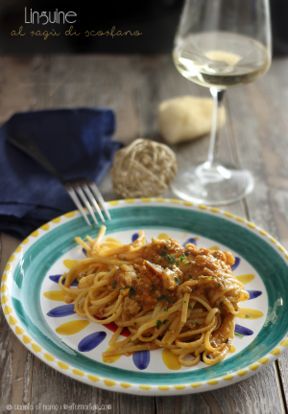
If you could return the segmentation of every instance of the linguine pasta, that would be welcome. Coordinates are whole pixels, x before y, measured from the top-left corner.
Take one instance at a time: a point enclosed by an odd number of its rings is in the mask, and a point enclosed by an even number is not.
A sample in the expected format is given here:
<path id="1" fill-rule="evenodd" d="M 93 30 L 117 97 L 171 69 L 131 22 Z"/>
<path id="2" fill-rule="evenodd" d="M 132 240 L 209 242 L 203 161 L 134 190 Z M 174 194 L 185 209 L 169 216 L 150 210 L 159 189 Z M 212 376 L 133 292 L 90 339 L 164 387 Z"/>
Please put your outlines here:
<path id="1" fill-rule="evenodd" d="M 117 328 L 110 341 L 108 350 L 104 353 L 105 357 L 128 355 L 136 351 L 149 350 L 161 348 L 169 349 L 185 367 L 196 365 L 200 360 L 209 365 L 215 364 L 221 361 L 229 351 L 234 333 L 234 319 L 238 309 L 238 303 L 249 298 L 241 283 L 234 278 L 231 267 L 235 258 L 228 252 L 199 248 L 192 244 L 188 244 L 184 247 L 172 239 L 163 240 L 153 239 L 151 243 L 146 242 L 144 232 L 140 232 L 138 239 L 129 244 L 123 244 L 110 237 L 103 238 L 106 229 L 102 226 L 96 239 L 88 237 L 84 240 L 76 237 L 76 242 L 85 249 L 87 257 L 79 262 L 59 280 L 59 285 L 65 293 L 65 302 L 74 304 L 75 311 L 80 316 L 101 324 L 115 323 Z M 71 285 L 75 280 L 79 281 L 77 287 Z"/>

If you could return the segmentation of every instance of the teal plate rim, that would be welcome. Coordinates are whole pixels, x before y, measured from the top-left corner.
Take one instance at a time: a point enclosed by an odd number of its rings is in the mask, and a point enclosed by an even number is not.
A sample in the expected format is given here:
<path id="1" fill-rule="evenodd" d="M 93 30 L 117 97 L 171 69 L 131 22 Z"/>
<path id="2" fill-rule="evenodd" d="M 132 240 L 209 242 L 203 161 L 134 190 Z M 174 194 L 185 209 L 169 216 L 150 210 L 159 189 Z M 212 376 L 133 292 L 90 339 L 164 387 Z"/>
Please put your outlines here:
<path id="1" fill-rule="evenodd" d="M 186 372 L 166 374 L 155 374 L 135 373 L 117 368 L 106 369 L 104 364 L 96 363 L 96 369 L 89 369 L 87 362 L 84 369 L 77 362 L 77 358 L 72 363 L 65 358 L 65 353 L 55 353 L 48 341 L 43 341 L 36 329 L 28 330 L 17 305 L 12 299 L 12 286 L 14 281 L 20 278 L 23 271 L 24 255 L 30 264 L 34 254 L 38 254 L 34 247 L 50 240 L 54 229 L 67 229 L 67 225 L 79 234 L 84 236 L 90 230 L 84 224 L 78 211 L 72 211 L 56 218 L 40 227 L 24 240 L 17 248 L 8 261 L 3 273 L 1 285 L 1 303 L 6 320 L 14 333 L 27 349 L 51 367 L 68 376 L 85 383 L 109 390 L 114 391 L 145 395 L 168 395 L 193 393 L 206 391 L 226 386 L 246 378 L 254 373 L 264 365 L 274 360 L 288 345 L 288 325 L 287 320 L 278 317 L 279 322 L 278 327 L 268 323 L 263 337 L 269 332 L 269 343 L 256 352 L 252 347 L 254 342 L 248 347 L 251 357 L 246 364 L 237 367 L 237 354 L 227 367 L 223 364 L 219 373 L 206 367 L 204 377 L 193 378 L 193 372 Z M 151 225 L 151 214 L 156 211 L 155 207 L 167 208 L 169 225 L 159 221 L 159 227 L 168 227 L 187 230 L 187 225 L 193 225 L 192 231 L 199 234 L 203 233 L 200 222 L 204 225 L 204 236 L 221 242 L 244 256 L 253 266 L 253 255 L 250 257 L 251 246 L 245 247 L 244 242 L 235 248 L 235 236 L 248 237 L 253 249 L 257 248 L 261 254 L 268 254 L 273 257 L 272 266 L 277 262 L 277 269 L 280 273 L 280 277 L 288 277 L 288 253 L 284 247 L 267 232 L 246 219 L 220 209 L 203 205 L 196 205 L 176 199 L 152 198 L 142 198 L 111 201 L 108 205 L 113 217 L 118 218 L 119 228 L 108 225 L 108 234 L 120 230 L 131 229 L 134 225 L 136 230 Z M 137 212 L 146 209 L 145 219 L 139 220 L 140 216 L 134 218 L 135 222 L 128 217 L 121 217 L 124 207 L 127 213 L 133 210 Z M 218 236 L 208 234 L 217 216 L 216 224 L 221 226 L 223 233 L 218 228 Z M 276 295 L 272 293 L 269 297 L 269 308 L 273 307 L 273 301 Z M 232 246 L 226 239 L 228 229 L 230 233 Z M 274 289 L 272 280 L 265 281 L 269 284 L 269 289 Z M 284 304 L 288 307 L 288 292 Z M 175 224 L 171 225 L 171 219 L 178 220 Z M 157 221 L 154 220 L 153 227 L 157 227 Z M 193 219 L 189 221 L 189 217 L 194 215 Z M 63 250 L 57 255 L 62 256 Z"/>

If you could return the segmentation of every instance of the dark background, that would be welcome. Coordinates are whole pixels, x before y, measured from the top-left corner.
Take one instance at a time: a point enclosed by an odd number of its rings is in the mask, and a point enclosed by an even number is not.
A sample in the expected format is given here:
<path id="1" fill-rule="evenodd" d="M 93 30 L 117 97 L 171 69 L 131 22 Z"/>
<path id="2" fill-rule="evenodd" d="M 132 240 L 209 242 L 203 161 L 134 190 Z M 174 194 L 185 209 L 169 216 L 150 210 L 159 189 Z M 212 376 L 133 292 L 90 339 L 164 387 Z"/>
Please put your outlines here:
<path id="1" fill-rule="evenodd" d="M 175 32 L 184 0 L 80 0 L 76 1 L 46 0 L 0 0 L 0 54 L 65 53 L 166 53 L 171 51 Z M 24 9 L 25 5 L 28 9 L 53 11 L 57 8 L 65 11 L 72 10 L 77 13 L 77 24 L 74 25 L 76 29 L 82 32 L 86 30 L 109 30 L 114 26 L 121 30 L 138 30 L 144 34 L 138 37 L 102 37 L 88 38 L 81 37 L 69 38 L 62 36 L 58 38 L 50 38 L 46 40 L 27 37 L 19 38 L 10 38 L 11 30 L 23 25 L 26 31 L 33 29 L 50 30 L 49 26 L 24 25 Z M 288 0 L 271 0 L 271 7 L 273 27 L 274 54 L 283 55 L 288 53 Z M 62 32 L 70 26 L 56 25 Z"/>

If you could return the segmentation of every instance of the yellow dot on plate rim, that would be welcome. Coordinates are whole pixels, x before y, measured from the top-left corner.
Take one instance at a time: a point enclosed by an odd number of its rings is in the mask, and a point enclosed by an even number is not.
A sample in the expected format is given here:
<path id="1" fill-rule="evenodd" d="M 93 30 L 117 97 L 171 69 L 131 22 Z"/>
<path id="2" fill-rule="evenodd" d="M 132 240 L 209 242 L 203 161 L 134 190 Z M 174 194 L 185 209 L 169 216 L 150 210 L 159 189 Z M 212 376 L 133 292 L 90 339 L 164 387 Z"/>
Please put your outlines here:
<path id="1" fill-rule="evenodd" d="M 24 330 L 18 326 L 16 326 L 15 329 L 15 333 L 18 335 L 23 334 Z"/>
<path id="2" fill-rule="evenodd" d="M 259 361 L 261 364 L 265 364 L 268 363 L 269 359 L 268 357 L 264 357 L 259 360 Z"/>
<path id="3" fill-rule="evenodd" d="M 110 386 L 108 387 L 112 387 L 116 385 L 116 382 L 112 380 L 106 379 L 104 381 L 105 385 Z"/>
<path id="4" fill-rule="evenodd" d="M 28 336 L 24 335 L 22 339 L 25 344 L 27 344 L 31 342 L 31 340 Z"/>
<path id="5" fill-rule="evenodd" d="M 214 213 L 219 213 L 220 209 L 219 211 L 219 208 L 214 207 L 210 207 L 209 210 L 210 211 Z"/>
<path id="6" fill-rule="evenodd" d="M 9 316 L 8 320 L 9 324 L 14 325 L 18 322 L 16 320 L 13 316 Z"/>
<path id="7" fill-rule="evenodd" d="M 15 259 L 15 254 L 12 254 L 10 257 L 8 262 L 11 264 Z"/>
<path id="8" fill-rule="evenodd" d="M 45 359 L 50 362 L 53 362 L 55 359 L 51 354 L 45 353 L 44 356 Z"/>
<path id="9" fill-rule="evenodd" d="M 57 364 L 60 368 L 65 370 L 69 368 L 69 365 L 63 362 L 59 361 L 58 360 Z"/>
<path id="10" fill-rule="evenodd" d="M 199 388 L 201 385 L 201 383 L 192 383 L 191 386 L 193 388 Z"/>
<path id="11" fill-rule="evenodd" d="M 45 224 L 40 228 L 45 231 L 49 230 L 50 227 L 49 224 Z"/>
<path id="12" fill-rule="evenodd" d="M 30 240 L 30 239 L 28 236 L 27 238 L 23 240 L 21 244 L 23 245 L 27 244 Z"/>
<path id="13" fill-rule="evenodd" d="M 7 290 L 7 286 L 6 285 L 2 283 L 1 288 L 1 292 L 3 293 Z M 5 314 L 5 311 L 4 312 Z"/>
<path id="14" fill-rule="evenodd" d="M 31 234 L 32 237 L 36 237 L 39 236 L 39 230 L 37 230 L 32 233 Z"/>
<path id="15" fill-rule="evenodd" d="M 22 246 L 20 245 L 16 248 L 15 252 L 18 253 L 22 250 Z"/>
<path id="16" fill-rule="evenodd" d="M 218 384 L 218 381 L 216 380 L 210 380 L 206 382 L 210 385 L 214 385 Z"/>
<path id="17" fill-rule="evenodd" d="M 173 387 L 177 390 L 183 390 L 187 387 L 184 385 L 177 385 Z"/>
<path id="18" fill-rule="evenodd" d="M 3 309 L 4 314 L 7 315 L 11 313 L 12 311 L 11 307 L 6 305 Z"/>
<path id="19" fill-rule="evenodd" d="M 74 217 L 77 213 L 76 211 L 73 211 L 69 212 L 65 214 L 65 217 L 70 218 Z"/>
<path id="20" fill-rule="evenodd" d="M 55 223 L 59 223 L 61 221 L 61 217 L 57 217 L 53 219 L 52 222 Z"/>
<path id="21" fill-rule="evenodd" d="M 225 210 L 224 215 L 229 218 L 233 218 L 235 216 L 233 214 L 227 211 L 226 212 Z"/>
<path id="22" fill-rule="evenodd" d="M 162 391 L 167 391 L 171 388 L 168 386 L 158 386 L 158 389 Z"/>
<path id="23" fill-rule="evenodd" d="M 259 368 L 260 365 L 256 363 L 254 365 L 253 363 L 250 367 L 249 366 L 250 370 L 255 371 Z"/>
<path id="24" fill-rule="evenodd" d="M 87 375 L 88 379 L 94 382 L 98 382 L 99 381 L 99 377 L 92 375 Z"/>
<path id="25" fill-rule="evenodd" d="M 280 345 L 284 347 L 288 347 L 288 338 L 285 339 L 280 342 Z"/>
<path id="26" fill-rule="evenodd" d="M 241 377 L 247 375 L 248 371 L 246 370 L 242 370 L 237 373 L 239 377 L 240 376 Z"/>
<path id="27" fill-rule="evenodd" d="M 229 381 L 233 379 L 234 377 L 234 376 L 230 374 L 231 375 L 228 375 L 224 376 L 224 380 Z"/>
<path id="28" fill-rule="evenodd" d="M 41 352 L 41 350 L 42 350 L 40 346 L 34 343 L 33 342 L 31 346 L 34 351 L 34 352 L 39 353 L 37 352 Z"/>
<path id="29" fill-rule="evenodd" d="M 74 369 L 73 368 L 72 373 L 78 376 L 84 376 L 84 372 L 80 370 L 76 369 Z"/>
<path id="30" fill-rule="evenodd" d="M 131 387 L 131 384 L 125 383 L 120 383 L 120 385 L 121 387 L 126 389 Z"/>
<path id="31" fill-rule="evenodd" d="M 7 303 L 8 299 L 7 296 L 2 295 L 0 301 L 0 302 L 2 305 Z"/>
<path id="32" fill-rule="evenodd" d="M 141 385 L 140 384 L 139 389 L 146 391 L 150 390 L 151 388 L 151 386 L 145 385 Z"/>
<path id="33" fill-rule="evenodd" d="M 281 354 L 281 350 L 279 348 L 275 348 L 275 349 L 271 351 L 271 354 L 275 356 L 277 356 Z"/>

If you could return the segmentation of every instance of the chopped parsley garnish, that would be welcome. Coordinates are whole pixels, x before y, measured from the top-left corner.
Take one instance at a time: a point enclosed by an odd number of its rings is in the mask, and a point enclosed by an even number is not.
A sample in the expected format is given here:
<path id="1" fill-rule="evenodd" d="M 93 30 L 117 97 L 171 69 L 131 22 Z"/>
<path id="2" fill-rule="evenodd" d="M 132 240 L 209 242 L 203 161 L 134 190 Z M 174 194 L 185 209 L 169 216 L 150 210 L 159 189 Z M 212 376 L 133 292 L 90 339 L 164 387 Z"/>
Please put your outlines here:
<path id="1" fill-rule="evenodd" d="M 174 279 L 177 285 L 179 285 L 181 283 L 181 279 L 177 277 L 174 278 Z"/>
<path id="2" fill-rule="evenodd" d="M 176 259 L 173 255 L 169 254 L 166 255 L 166 259 L 170 264 L 174 264 L 176 263 Z"/>
<path id="3" fill-rule="evenodd" d="M 161 257 L 165 257 L 167 254 L 167 250 L 163 248 L 163 249 L 160 250 L 159 253 Z"/>
<path id="4" fill-rule="evenodd" d="M 159 301 L 168 301 L 169 299 L 167 295 L 161 295 L 157 298 L 158 300 Z"/>
<path id="5" fill-rule="evenodd" d="M 132 285 L 129 290 L 129 297 L 132 297 L 136 295 L 136 290 Z"/>
<path id="6" fill-rule="evenodd" d="M 157 297 L 158 302 L 159 301 L 163 301 L 166 302 L 164 301 L 171 303 L 173 300 L 170 296 L 163 294 Z"/>
<path id="7" fill-rule="evenodd" d="M 158 329 L 169 320 L 166 319 L 164 320 L 158 320 L 156 321 L 156 325 L 155 325 L 157 328 Z"/>
<path id="8" fill-rule="evenodd" d="M 162 324 L 162 321 L 161 320 L 157 320 L 156 322 L 156 326 L 158 330 L 161 326 Z"/>

